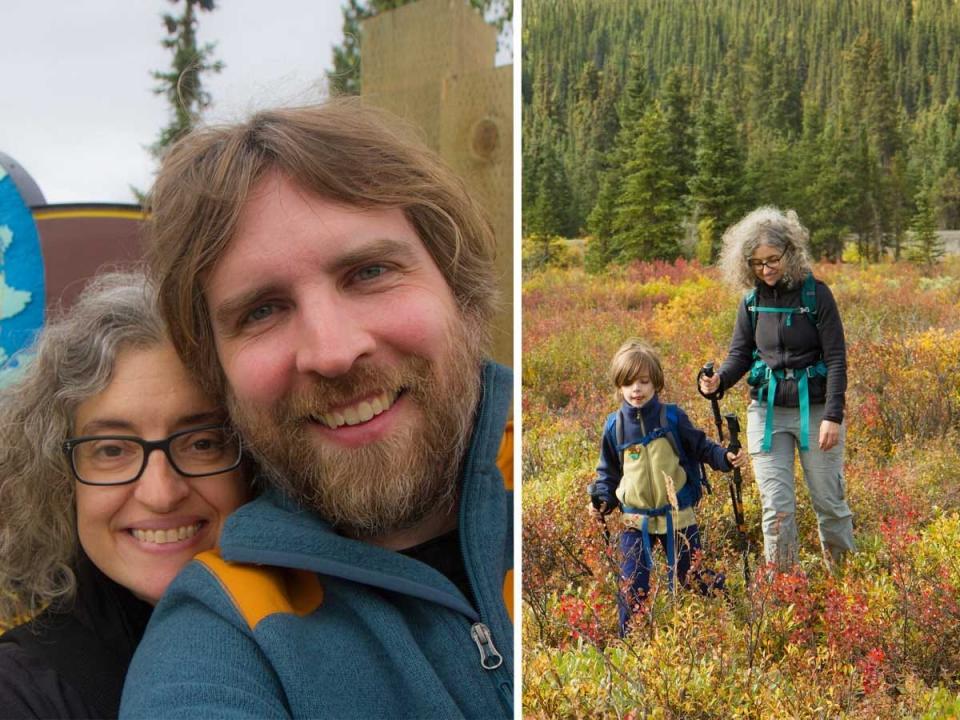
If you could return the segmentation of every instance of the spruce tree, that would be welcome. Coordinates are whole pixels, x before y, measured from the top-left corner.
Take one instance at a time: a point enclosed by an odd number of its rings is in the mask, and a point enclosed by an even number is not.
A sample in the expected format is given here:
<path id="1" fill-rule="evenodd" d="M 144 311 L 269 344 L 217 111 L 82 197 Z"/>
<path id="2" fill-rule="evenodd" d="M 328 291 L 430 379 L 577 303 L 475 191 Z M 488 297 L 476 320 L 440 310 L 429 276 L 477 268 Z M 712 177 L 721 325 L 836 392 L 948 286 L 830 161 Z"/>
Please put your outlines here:
<path id="1" fill-rule="evenodd" d="M 603 163 L 603 148 L 595 135 L 602 124 L 600 114 L 603 110 L 599 101 L 602 84 L 600 74 L 593 62 L 587 62 L 581 70 L 575 89 L 570 125 L 569 149 L 564 158 L 564 164 L 568 171 L 572 195 L 568 203 L 570 210 L 572 227 L 579 229 L 585 225 L 586 219 L 596 200 L 599 180 Z"/>
<path id="2" fill-rule="evenodd" d="M 340 95 L 358 95 L 360 91 L 360 22 L 376 13 L 366 8 L 362 0 L 348 0 L 342 8 L 343 20 L 342 32 L 343 36 L 342 44 L 333 48 L 333 70 L 326 72 L 331 92 Z"/>
<path id="3" fill-rule="evenodd" d="M 554 152 L 547 150 L 540 166 L 540 174 L 536 193 L 526 226 L 526 232 L 531 233 L 568 237 L 573 234 L 569 219 L 570 186 L 564 168 Z"/>
<path id="4" fill-rule="evenodd" d="M 688 184 L 695 171 L 695 161 L 696 143 L 693 131 L 694 123 L 690 108 L 691 101 L 688 83 L 682 71 L 675 67 L 668 74 L 664 81 L 660 97 L 665 126 L 670 137 L 668 164 L 676 168 L 677 176 L 673 194 L 679 201 L 686 202 L 689 191 Z"/>
<path id="5" fill-rule="evenodd" d="M 617 213 L 617 200 L 621 192 L 626 165 L 630 161 L 637 139 L 641 120 L 649 102 L 649 90 L 646 78 L 646 66 L 640 54 L 632 54 L 622 99 L 617 107 L 618 130 L 612 147 L 606 156 L 600 179 L 596 201 L 587 218 L 587 228 L 593 239 L 587 250 L 586 260 L 588 267 L 597 270 L 616 258 L 617 252 L 613 239 L 615 218 Z"/>
<path id="6" fill-rule="evenodd" d="M 699 109 L 697 129 L 698 137 L 695 161 L 696 172 L 689 185 L 692 198 L 699 216 L 713 220 L 711 227 L 713 240 L 708 248 L 703 248 L 704 259 L 709 263 L 717 258 L 719 235 L 746 211 L 743 195 L 744 175 L 744 153 L 740 144 L 734 119 L 725 108 L 717 106 L 713 98 L 708 96 Z M 701 242 L 706 237 L 701 230 Z"/>
<path id="7" fill-rule="evenodd" d="M 960 229 L 960 175 L 956 167 L 949 167 L 937 182 L 935 188 L 936 215 L 939 227 L 946 229 Z"/>
<path id="8" fill-rule="evenodd" d="M 844 242 L 851 231 L 849 221 L 853 191 L 857 182 L 845 156 L 843 140 L 837 136 L 836 125 L 832 122 L 823 125 L 820 109 L 811 100 L 805 108 L 802 134 L 795 150 L 797 161 L 791 181 L 791 195 L 787 205 L 802 211 L 802 220 L 811 234 L 811 250 L 815 258 L 839 261 L 842 257 Z"/>
<path id="9" fill-rule="evenodd" d="M 211 96 L 203 87 L 202 76 L 207 73 L 218 73 L 225 67 L 221 61 L 213 60 L 215 45 L 211 43 L 198 45 L 196 36 L 197 24 L 197 10 L 209 12 L 215 10 L 215 0 L 184 0 L 183 13 L 178 16 L 168 13 L 162 15 L 167 36 L 162 42 L 163 47 L 171 51 L 173 55 L 170 71 L 152 71 L 152 77 L 159 83 L 154 89 L 155 94 L 165 96 L 170 105 L 171 119 L 167 126 L 162 129 L 157 140 L 150 149 L 155 158 L 160 158 L 167 147 L 191 129 L 211 102 Z M 171 4 L 177 5 L 180 0 L 169 0 Z"/>
<path id="10" fill-rule="evenodd" d="M 613 243 L 618 262 L 628 262 L 633 260 L 674 259 L 680 254 L 683 229 L 681 223 L 684 212 L 682 200 L 676 193 L 680 176 L 679 169 L 670 161 L 671 136 L 659 103 L 654 103 L 643 116 L 638 125 L 638 132 L 631 159 L 624 167 L 621 189 L 617 199 L 613 222 Z"/>
<path id="11" fill-rule="evenodd" d="M 916 200 L 917 210 L 911 221 L 911 229 L 913 233 L 910 251 L 910 259 L 931 268 L 942 258 L 945 252 L 944 244 L 936 230 L 934 207 L 929 198 L 930 190 L 924 189 L 918 193 Z"/>
<path id="12" fill-rule="evenodd" d="M 599 272 L 615 259 L 616 251 L 613 241 L 614 229 L 614 219 L 616 211 L 616 202 L 619 191 L 619 184 L 617 175 L 613 172 L 609 172 L 602 177 L 596 203 L 588 216 L 587 223 L 590 234 L 589 241 L 585 253 L 585 268 L 591 272 Z"/>

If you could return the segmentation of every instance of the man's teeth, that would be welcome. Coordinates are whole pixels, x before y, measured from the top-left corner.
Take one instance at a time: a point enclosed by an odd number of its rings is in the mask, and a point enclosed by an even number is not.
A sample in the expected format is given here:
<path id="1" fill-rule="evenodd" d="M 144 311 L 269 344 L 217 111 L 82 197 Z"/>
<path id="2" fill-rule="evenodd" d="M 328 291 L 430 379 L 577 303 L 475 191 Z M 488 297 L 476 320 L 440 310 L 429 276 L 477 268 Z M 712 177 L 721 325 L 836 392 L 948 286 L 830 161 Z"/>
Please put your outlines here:
<path id="1" fill-rule="evenodd" d="M 197 524 L 163 530 L 149 530 L 133 529 L 131 532 L 136 539 L 142 542 L 157 544 L 163 544 L 181 541 L 194 536 L 198 531 L 200 527 L 200 523 Z"/>
<path id="2" fill-rule="evenodd" d="M 396 401 L 399 391 L 386 391 L 371 399 L 362 401 L 354 405 L 321 415 L 319 421 L 328 427 L 335 429 L 345 425 L 351 426 L 366 422 L 390 408 Z M 311 416 L 312 420 L 317 420 L 316 416 Z"/>

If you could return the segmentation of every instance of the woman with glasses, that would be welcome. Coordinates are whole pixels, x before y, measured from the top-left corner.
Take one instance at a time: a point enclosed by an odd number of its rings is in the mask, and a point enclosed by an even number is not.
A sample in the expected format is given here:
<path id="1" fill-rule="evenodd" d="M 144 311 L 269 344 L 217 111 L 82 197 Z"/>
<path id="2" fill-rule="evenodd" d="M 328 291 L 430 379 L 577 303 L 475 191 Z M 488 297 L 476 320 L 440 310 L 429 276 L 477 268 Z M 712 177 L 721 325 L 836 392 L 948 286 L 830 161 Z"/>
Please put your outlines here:
<path id="1" fill-rule="evenodd" d="M 249 498 L 239 439 L 227 425 L 224 408 L 201 390 L 174 352 L 154 303 L 153 292 L 141 273 L 118 273 L 100 277 L 86 289 L 68 315 L 46 326 L 34 349 L 34 355 L 15 384 L 0 390 L 0 628 L 26 622 L 0 636 L 0 717 L 117 717 L 124 674 L 154 605 L 176 574 L 194 555 L 215 545 L 226 517 Z"/>
<path id="2" fill-rule="evenodd" d="M 700 389 L 705 395 L 721 394 L 747 373 L 751 399 L 747 414 L 747 439 L 762 503 L 765 559 L 783 571 L 798 563 L 798 544 L 794 466 L 797 452 L 817 518 L 822 552 L 829 569 L 854 547 L 851 512 L 846 501 L 843 473 L 845 389 L 847 381 L 844 333 L 837 305 L 828 286 L 814 278 L 807 246 L 808 234 L 793 210 L 784 213 L 773 207 L 760 207 L 725 232 L 720 263 L 726 282 L 748 292 L 739 305 L 729 352 L 716 375 L 700 377 Z"/>

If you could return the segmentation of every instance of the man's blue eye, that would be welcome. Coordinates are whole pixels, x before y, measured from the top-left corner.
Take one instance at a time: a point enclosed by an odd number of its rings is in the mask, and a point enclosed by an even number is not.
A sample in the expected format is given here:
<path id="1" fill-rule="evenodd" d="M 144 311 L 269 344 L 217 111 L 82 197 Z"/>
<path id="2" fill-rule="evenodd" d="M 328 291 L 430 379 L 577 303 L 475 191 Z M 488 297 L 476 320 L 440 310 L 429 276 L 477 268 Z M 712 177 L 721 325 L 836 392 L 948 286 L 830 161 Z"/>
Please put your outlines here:
<path id="1" fill-rule="evenodd" d="M 375 265 L 360 269 L 357 273 L 357 278 L 361 280 L 369 280 L 377 278 L 386 272 L 386 267 L 379 265 Z"/>
<path id="2" fill-rule="evenodd" d="M 273 306 L 265 304 L 257 307 L 247 315 L 247 320 L 252 321 L 260 321 L 270 316 L 273 312 Z"/>

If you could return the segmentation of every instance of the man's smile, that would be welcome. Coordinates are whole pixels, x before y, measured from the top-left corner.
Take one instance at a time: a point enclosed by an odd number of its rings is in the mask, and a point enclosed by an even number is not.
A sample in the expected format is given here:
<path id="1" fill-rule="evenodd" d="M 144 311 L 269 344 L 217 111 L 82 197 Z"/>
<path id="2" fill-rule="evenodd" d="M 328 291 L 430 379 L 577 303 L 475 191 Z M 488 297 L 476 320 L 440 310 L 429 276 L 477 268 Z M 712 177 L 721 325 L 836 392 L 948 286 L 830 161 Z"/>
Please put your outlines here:
<path id="1" fill-rule="evenodd" d="M 336 429 L 345 425 L 352 426 L 364 423 L 379 415 L 393 406 L 402 390 L 383 391 L 375 396 L 366 398 L 358 402 L 316 415 L 312 414 L 308 418 L 313 422 L 322 424 L 331 429 Z"/>

